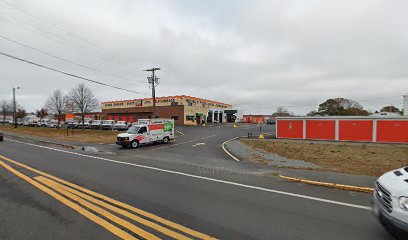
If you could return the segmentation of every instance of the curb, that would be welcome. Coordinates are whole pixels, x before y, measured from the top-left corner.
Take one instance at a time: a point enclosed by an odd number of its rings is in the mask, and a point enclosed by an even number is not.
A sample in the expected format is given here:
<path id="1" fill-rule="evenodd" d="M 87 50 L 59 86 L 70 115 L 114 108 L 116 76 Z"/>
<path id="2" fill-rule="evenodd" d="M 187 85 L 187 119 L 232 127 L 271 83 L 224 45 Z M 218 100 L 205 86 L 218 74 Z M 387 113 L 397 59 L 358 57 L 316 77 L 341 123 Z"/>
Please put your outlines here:
<path id="1" fill-rule="evenodd" d="M 357 186 L 347 185 L 332 183 L 316 181 L 308 180 L 304 179 L 296 178 L 285 176 L 279 174 L 279 177 L 286 180 L 304 183 L 325 187 L 335 188 L 338 189 L 351 191 L 369 193 L 373 193 L 374 188 L 363 187 Z"/>
<path id="2" fill-rule="evenodd" d="M 240 160 L 229 152 L 225 147 L 224 145 L 229 142 L 236 139 L 240 138 L 242 136 L 239 136 L 228 140 L 224 142 L 223 142 L 221 146 L 224 151 L 232 158 L 236 161 L 239 162 L 240 162 Z"/>
<path id="3" fill-rule="evenodd" d="M 53 142 L 42 140 L 36 139 L 25 137 L 14 135 L 8 135 L 9 136 L 18 138 L 23 139 L 39 142 L 50 144 L 56 145 L 59 146 L 70 149 L 75 149 L 76 146 L 72 145 L 64 144 Z M 7 134 L 5 135 L 7 136 Z"/>

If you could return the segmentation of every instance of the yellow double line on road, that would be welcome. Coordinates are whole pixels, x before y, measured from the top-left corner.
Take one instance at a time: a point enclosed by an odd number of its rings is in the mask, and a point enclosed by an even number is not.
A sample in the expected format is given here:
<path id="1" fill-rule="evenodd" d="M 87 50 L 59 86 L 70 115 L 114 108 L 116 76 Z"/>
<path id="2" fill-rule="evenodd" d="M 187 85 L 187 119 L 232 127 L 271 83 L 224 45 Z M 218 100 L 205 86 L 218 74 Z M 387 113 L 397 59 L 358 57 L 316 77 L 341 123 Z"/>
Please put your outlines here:
<path id="1" fill-rule="evenodd" d="M 39 189 L 48 194 L 67 206 L 78 212 L 90 220 L 98 224 L 115 235 L 123 239 L 138 239 L 134 235 L 142 238 L 155 240 L 160 238 L 126 220 L 119 217 L 111 212 L 116 213 L 163 234 L 175 239 L 216 239 L 208 235 L 183 226 L 127 204 L 113 199 L 61 179 L 0 155 L 0 158 L 32 172 L 40 175 L 33 178 L 27 176 L 0 160 L 0 165 L 22 179 Z"/>

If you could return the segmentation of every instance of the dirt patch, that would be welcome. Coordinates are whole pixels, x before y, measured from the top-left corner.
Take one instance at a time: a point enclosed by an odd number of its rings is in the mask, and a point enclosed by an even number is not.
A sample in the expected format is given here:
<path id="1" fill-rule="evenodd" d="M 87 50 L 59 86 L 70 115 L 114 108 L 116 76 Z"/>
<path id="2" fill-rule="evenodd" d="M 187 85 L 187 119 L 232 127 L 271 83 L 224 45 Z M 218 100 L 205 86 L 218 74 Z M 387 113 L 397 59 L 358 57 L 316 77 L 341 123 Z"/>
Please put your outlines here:
<path id="1" fill-rule="evenodd" d="M 16 129 L 11 126 L 0 126 L 0 130 L 6 132 L 18 133 L 22 134 L 35 136 L 44 137 L 48 139 L 55 139 L 65 141 L 75 142 L 90 143 L 113 143 L 116 141 L 116 137 L 119 132 L 115 131 L 92 130 L 88 129 L 74 129 L 73 136 L 71 130 L 69 130 L 69 136 L 68 137 L 66 129 L 45 128 L 41 127 L 30 127 L 20 126 Z"/>
<path id="2" fill-rule="evenodd" d="M 347 143 L 339 142 L 319 142 L 297 141 L 275 140 L 271 141 L 261 140 L 241 140 L 241 142 L 253 148 L 263 150 L 267 152 L 291 159 L 303 160 L 317 165 L 323 170 L 364 175 L 379 176 L 385 172 L 408 165 L 408 145 L 378 144 Z M 256 161 L 260 164 L 265 164 L 267 161 Z"/>

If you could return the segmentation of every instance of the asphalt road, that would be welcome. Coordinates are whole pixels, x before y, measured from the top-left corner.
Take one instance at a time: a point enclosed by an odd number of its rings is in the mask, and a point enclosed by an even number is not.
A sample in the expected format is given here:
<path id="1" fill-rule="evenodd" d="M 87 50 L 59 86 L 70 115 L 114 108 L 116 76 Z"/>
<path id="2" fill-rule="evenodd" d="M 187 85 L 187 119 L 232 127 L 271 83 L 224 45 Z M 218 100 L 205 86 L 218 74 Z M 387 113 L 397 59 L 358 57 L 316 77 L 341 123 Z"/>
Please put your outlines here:
<path id="1" fill-rule="evenodd" d="M 114 145 L 98 146 L 103 152 L 73 151 L 39 143 L 10 138 L 0 144 L 0 167 L 0 239 L 112 239 L 125 238 L 168 239 L 188 237 L 194 239 L 214 237 L 220 239 L 342 239 L 357 239 L 362 240 L 391 239 L 374 217 L 369 208 L 370 195 L 292 183 L 265 176 L 269 169 L 259 167 L 234 161 L 225 154 L 220 146 L 223 141 L 250 131 L 256 133 L 258 129 L 246 129 L 252 126 L 241 126 L 236 130 L 229 126 L 211 126 L 204 128 L 182 127 L 177 129 L 185 134 L 177 137 L 176 141 L 166 145 L 161 144 L 145 146 L 138 149 L 123 149 Z M 273 132 L 272 127 L 263 130 Z"/>

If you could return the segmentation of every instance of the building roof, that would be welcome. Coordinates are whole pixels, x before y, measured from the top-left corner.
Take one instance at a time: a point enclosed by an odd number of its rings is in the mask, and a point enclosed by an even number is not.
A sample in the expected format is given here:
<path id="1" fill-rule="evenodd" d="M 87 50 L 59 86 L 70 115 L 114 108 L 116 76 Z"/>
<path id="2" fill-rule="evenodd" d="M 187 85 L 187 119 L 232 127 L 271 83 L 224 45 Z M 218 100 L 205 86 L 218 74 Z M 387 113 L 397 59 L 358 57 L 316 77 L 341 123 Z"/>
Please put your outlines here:
<path id="1" fill-rule="evenodd" d="M 160 100 L 172 98 L 176 99 L 185 98 L 202 101 L 209 102 L 217 104 L 221 104 L 229 106 L 233 106 L 230 104 L 211 100 L 195 97 L 190 96 L 186 95 L 176 95 L 174 96 L 156 97 L 156 100 Z M 152 98 L 141 98 L 137 99 L 132 99 L 124 100 L 112 101 L 102 102 L 102 104 L 111 103 L 116 103 L 133 101 L 148 100 L 152 100 Z"/>

